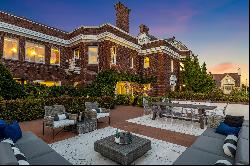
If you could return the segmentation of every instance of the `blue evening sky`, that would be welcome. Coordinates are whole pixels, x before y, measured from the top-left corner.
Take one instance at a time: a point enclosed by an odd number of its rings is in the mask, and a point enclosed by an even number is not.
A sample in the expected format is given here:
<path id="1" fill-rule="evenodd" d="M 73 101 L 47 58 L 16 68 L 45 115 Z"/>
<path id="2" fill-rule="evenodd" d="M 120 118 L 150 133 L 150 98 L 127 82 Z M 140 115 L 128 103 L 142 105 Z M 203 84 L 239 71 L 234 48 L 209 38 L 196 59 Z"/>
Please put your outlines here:
<path id="1" fill-rule="evenodd" d="M 139 25 L 143 23 L 148 26 L 152 35 L 162 38 L 166 38 L 174 36 L 188 46 L 196 54 L 198 54 L 201 62 L 205 61 L 210 71 L 214 73 L 233 72 L 237 72 L 237 66 L 241 67 L 243 74 L 243 82 L 248 79 L 249 67 L 249 1 L 247 0 L 120 0 L 131 9 L 130 22 L 130 33 L 136 36 L 139 30 Z M 90 26 L 108 23 L 115 25 L 115 14 L 114 5 L 119 0 L 0 0 L 0 10 L 11 13 L 18 16 L 22 16 L 66 31 L 70 31 L 82 25 Z"/>

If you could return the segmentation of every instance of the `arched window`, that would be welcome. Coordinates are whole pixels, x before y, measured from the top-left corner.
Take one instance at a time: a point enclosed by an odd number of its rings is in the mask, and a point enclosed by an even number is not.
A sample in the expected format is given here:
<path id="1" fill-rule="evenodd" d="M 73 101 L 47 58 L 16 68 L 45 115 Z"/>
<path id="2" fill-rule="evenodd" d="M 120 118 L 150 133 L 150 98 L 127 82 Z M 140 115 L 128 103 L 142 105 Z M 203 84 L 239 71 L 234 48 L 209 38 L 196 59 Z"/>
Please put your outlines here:
<path id="1" fill-rule="evenodd" d="M 112 47 L 111 48 L 111 64 L 116 64 L 117 48 L 114 46 Z"/>
<path id="2" fill-rule="evenodd" d="M 150 61 L 149 57 L 145 57 L 144 60 L 144 68 L 148 68 L 150 65 Z"/>

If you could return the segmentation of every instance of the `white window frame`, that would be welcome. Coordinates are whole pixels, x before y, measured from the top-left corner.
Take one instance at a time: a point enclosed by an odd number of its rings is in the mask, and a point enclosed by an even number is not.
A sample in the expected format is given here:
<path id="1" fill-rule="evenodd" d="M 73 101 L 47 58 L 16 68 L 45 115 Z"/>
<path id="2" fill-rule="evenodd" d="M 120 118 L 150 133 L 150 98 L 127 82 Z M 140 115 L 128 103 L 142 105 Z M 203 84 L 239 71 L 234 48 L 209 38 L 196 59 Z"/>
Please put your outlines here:
<path id="1" fill-rule="evenodd" d="M 51 47 L 51 53 L 52 55 L 52 50 L 55 49 L 53 50 L 58 50 L 59 52 L 59 63 L 57 64 L 51 64 L 51 62 L 50 63 L 50 65 L 53 65 L 60 66 L 61 60 L 61 53 L 59 48 L 55 47 Z M 51 61 L 51 57 L 50 55 L 50 61 Z"/>
<path id="2" fill-rule="evenodd" d="M 45 52 L 46 54 L 45 49 L 45 45 L 39 44 L 35 42 L 30 41 L 26 41 L 28 42 L 25 42 L 25 61 L 28 62 L 32 63 L 45 64 L 45 55 L 46 57 Z M 39 47 L 43 47 L 44 49 L 44 62 L 38 62 L 34 61 L 36 62 L 31 61 L 28 59 L 26 59 L 27 55 L 27 43 L 29 43 L 35 45 Z"/>
<path id="3" fill-rule="evenodd" d="M 131 57 L 130 68 L 134 68 L 134 59 L 135 58 Z"/>
<path id="4" fill-rule="evenodd" d="M 99 64 L 99 58 L 98 53 L 99 51 L 98 46 L 88 46 L 88 60 L 88 64 L 92 65 L 96 65 Z M 90 60 L 89 56 L 90 58 L 89 49 L 90 48 L 92 47 L 97 48 L 97 56 L 96 54 L 97 62 L 95 63 L 90 63 L 90 62 L 89 59 Z"/>
<path id="5" fill-rule="evenodd" d="M 114 47 L 111 47 L 111 64 L 115 65 L 117 61 L 116 62 L 117 56 L 117 47 L 113 46 Z M 113 60 L 112 58 L 113 56 L 114 58 Z"/>
<path id="6" fill-rule="evenodd" d="M 19 60 L 19 39 L 15 38 L 8 37 L 4 37 L 4 40 L 5 41 L 6 40 L 5 39 L 10 40 L 16 40 L 17 42 L 17 58 L 10 57 L 12 58 L 6 57 L 6 55 L 4 53 L 4 43 L 6 42 L 4 42 L 3 43 L 3 58 L 6 59 L 15 60 Z"/>
<path id="7" fill-rule="evenodd" d="M 174 72 L 174 62 L 172 58 L 171 61 L 171 72 Z"/>

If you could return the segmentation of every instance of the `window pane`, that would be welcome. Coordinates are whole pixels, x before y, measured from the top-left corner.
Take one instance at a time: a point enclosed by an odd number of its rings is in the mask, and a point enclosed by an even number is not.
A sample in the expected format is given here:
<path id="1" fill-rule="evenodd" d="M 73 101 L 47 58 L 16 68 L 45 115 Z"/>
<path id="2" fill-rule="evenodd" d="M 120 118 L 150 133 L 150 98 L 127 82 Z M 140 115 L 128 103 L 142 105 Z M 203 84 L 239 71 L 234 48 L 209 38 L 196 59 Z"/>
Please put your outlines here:
<path id="1" fill-rule="evenodd" d="M 144 68 L 148 68 L 149 66 L 149 57 L 145 57 L 144 60 Z"/>
<path id="2" fill-rule="evenodd" d="M 55 64 L 56 65 L 60 64 L 60 53 L 59 49 L 53 48 L 51 50 L 51 55 L 50 64 Z"/>
<path id="3" fill-rule="evenodd" d="M 116 47 L 112 47 L 111 50 L 111 62 L 112 64 L 116 64 Z"/>
<path id="4" fill-rule="evenodd" d="M 36 44 L 34 43 L 26 42 L 26 53 L 25 60 L 30 62 L 43 63 L 45 62 L 45 47 L 41 45 Z"/>
<path id="5" fill-rule="evenodd" d="M 75 49 L 74 52 L 74 58 L 76 59 L 80 59 L 80 53 L 79 49 Z"/>
<path id="6" fill-rule="evenodd" d="M 89 48 L 88 46 L 88 60 L 89 64 L 97 64 L 98 62 L 98 47 L 94 46 L 90 46 Z"/>
<path id="7" fill-rule="evenodd" d="M 9 38 L 4 38 L 4 53 L 3 57 L 7 59 L 11 59 L 18 60 L 18 40 Z"/>

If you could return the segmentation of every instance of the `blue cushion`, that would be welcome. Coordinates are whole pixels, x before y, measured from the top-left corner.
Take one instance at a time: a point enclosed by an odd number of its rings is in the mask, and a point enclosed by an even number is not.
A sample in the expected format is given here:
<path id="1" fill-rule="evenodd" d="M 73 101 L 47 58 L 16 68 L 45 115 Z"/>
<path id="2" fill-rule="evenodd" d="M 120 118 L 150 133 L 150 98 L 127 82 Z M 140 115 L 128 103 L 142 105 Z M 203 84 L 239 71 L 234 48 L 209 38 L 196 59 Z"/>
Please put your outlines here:
<path id="1" fill-rule="evenodd" d="M 225 135 L 234 135 L 238 136 L 238 134 L 240 130 L 240 128 L 236 127 L 231 127 L 223 122 L 219 123 L 221 124 L 216 128 L 216 133 L 222 134 Z"/>
<path id="2" fill-rule="evenodd" d="M 15 121 L 11 124 L 7 124 L 4 130 L 4 136 L 5 138 L 9 138 L 15 143 L 16 141 L 22 137 L 22 132 L 20 127 L 17 121 Z"/>
<path id="3" fill-rule="evenodd" d="M 0 120 L 0 139 L 3 139 L 4 137 L 4 131 L 6 124 L 7 123 L 3 120 Z"/>

